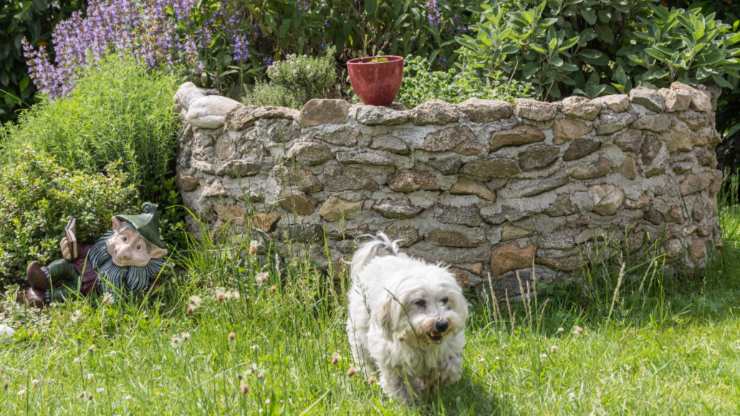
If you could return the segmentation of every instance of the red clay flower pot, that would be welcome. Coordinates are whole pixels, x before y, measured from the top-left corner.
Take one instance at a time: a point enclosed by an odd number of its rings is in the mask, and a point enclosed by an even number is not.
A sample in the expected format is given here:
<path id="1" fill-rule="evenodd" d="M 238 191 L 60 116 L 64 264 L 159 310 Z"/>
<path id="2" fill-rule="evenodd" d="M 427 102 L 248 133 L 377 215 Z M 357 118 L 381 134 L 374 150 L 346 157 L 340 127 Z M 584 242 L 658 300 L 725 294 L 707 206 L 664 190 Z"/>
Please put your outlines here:
<path id="1" fill-rule="evenodd" d="M 404 60 L 402 56 L 382 56 L 358 58 L 352 59 L 347 62 L 348 71 L 352 87 L 354 91 L 360 98 L 365 105 L 388 106 L 392 104 L 400 88 L 403 75 L 403 70 Z"/>

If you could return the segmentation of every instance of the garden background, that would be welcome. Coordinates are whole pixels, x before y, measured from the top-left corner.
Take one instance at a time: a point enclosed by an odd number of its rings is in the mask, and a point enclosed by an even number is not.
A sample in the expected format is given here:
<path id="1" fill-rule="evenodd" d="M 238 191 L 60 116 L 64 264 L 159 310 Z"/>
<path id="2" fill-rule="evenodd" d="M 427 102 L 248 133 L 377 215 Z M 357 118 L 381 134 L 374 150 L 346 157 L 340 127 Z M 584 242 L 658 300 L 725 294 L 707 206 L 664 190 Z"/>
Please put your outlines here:
<path id="1" fill-rule="evenodd" d="M 740 6 L 731 0 L 681 1 L 622 0 L 476 1 L 111 0 L 81 1 L 12 0 L 0 6 L 0 120 L 6 122 L 0 130 L 0 285 L 9 292 L 0 309 L 0 320 L 17 330 L 10 343 L 0 343 L 0 395 L 9 413 L 254 413 L 391 413 L 404 412 L 542 414 L 600 413 L 733 414 L 738 410 L 740 323 L 738 317 L 740 216 L 737 175 L 740 129 Z M 720 200 L 724 247 L 703 276 L 663 276 L 661 253 L 644 253 L 641 258 L 621 257 L 583 272 L 579 282 L 542 289 L 538 299 L 498 305 L 490 296 L 475 297 L 464 381 L 419 407 L 403 408 L 384 399 L 376 384 L 352 375 L 343 330 L 345 276 L 323 277 L 306 262 L 260 264 L 249 256 L 249 241 L 196 241 L 186 231 L 183 208 L 173 178 L 179 124 L 171 101 L 178 84 L 187 80 L 249 104 L 299 107 L 309 99 L 339 97 L 354 101 L 344 65 L 349 58 L 383 53 L 405 55 L 407 62 L 399 101 L 408 108 L 433 98 L 459 102 L 471 97 L 507 99 L 524 96 L 554 101 L 570 95 L 596 96 L 625 92 L 638 85 L 664 87 L 675 81 L 706 85 L 717 97 L 717 128 L 724 139 L 717 156 L 728 177 Z M 93 238 L 107 229 L 111 214 L 135 209 L 148 199 L 165 207 L 162 228 L 174 254 L 165 285 L 144 297 L 112 305 L 81 299 L 39 313 L 13 304 L 13 293 L 27 261 L 53 259 L 68 215 L 77 216 L 81 240 Z"/>

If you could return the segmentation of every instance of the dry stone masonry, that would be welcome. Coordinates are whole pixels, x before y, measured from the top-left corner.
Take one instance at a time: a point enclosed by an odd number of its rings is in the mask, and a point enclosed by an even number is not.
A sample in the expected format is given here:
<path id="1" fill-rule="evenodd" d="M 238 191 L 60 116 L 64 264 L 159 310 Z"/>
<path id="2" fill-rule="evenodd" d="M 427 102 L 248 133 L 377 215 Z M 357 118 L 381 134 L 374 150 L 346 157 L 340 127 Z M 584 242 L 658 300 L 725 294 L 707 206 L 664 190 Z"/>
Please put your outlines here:
<path id="1" fill-rule="evenodd" d="M 342 100 L 310 100 L 301 111 L 274 107 L 252 107 L 208 93 L 186 82 L 174 97 L 185 124 L 178 157 L 178 185 L 186 204 L 212 227 L 228 226 L 238 233 L 251 228 L 264 231 L 282 246 L 307 252 L 316 260 L 327 265 L 324 240 L 334 262 L 351 257 L 359 235 L 381 231 L 402 240 L 402 246 L 413 255 L 450 264 L 463 282 L 473 286 L 491 276 L 495 286 L 516 291 L 515 271 L 527 280 L 534 265 L 538 279 L 553 280 L 572 274 L 584 264 L 588 246 L 602 239 L 622 242 L 635 251 L 658 240 L 671 261 L 688 268 L 703 268 L 709 251 L 719 243 L 716 195 L 722 179 L 713 150 L 718 143 L 711 96 L 706 92 L 677 82 L 663 90 L 636 88 L 628 95 L 614 95 L 592 99 L 573 96 L 552 104 L 523 98 L 512 104 L 503 101 L 472 99 L 458 105 L 433 100 L 410 110 L 350 104 Z"/>

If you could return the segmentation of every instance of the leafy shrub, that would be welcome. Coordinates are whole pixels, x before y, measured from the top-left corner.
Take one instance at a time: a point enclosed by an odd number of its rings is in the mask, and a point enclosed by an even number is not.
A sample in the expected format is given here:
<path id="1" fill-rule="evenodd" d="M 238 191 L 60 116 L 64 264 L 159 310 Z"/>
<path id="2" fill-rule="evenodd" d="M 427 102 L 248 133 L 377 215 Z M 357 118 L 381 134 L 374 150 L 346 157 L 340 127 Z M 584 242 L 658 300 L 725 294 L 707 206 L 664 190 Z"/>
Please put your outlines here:
<path id="1" fill-rule="evenodd" d="M 514 78 L 532 81 L 540 98 L 558 98 L 572 93 L 592 96 L 625 91 L 639 84 L 665 85 L 676 80 L 693 83 L 706 83 L 728 88 L 735 86 L 740 76 L 740 48 L 734 47 L 740 40 L 740 34 L 731 30 L 730 26 L 714 19 L 714 14 L 705 15 L 699 10 L 666 9 L 649 0 L 622 1 L 582 0 L 521 1 L 505 0 L 492 5 L 484 5 L 480 23 L 474 27 L 474 34 L 461 36 L 459 40 L 473 64 L 492 70 L 500 70 Z"/>
<path id="2" fill-rule="evenodd" d="M 33 44 L 48 43 L 51 39 L 51 32 L 57 22 L 69 16 L 72 12 L 81 8 L 84 2 L 80 0 L 57 1 L 53 0 L 5 0 L 0 3 L 0 57 L 0 123 L 15 119 L 15 111 L 22 106 L 29 105 L 32 101 L 35 89 L 28 74 L 21 43 L 21 39 L 26 36 Z"/>
<path id="3" fill-rule="evenodd" d="M 58 242 L 64 234 L 64 228 L 70 216 L 77 217 L 77 235 L 80 242 L 92 242 L 110 228 L 110 219 L 114 214 L 138 208 L 135 189 L 130 185 L 127 177 L 116 164 L 110 164 L 105 168 L 106 174 L 68 170 L 47 154 L 25 147 L 20 150 L 14 163 L 0 166 L 0 287 L 9 282 L 12 277 L 18 277 L 23 273 L 26 263 L 31 260 L 48 261 L 60 256 Z"/>
<path id="4" fill-rule="evenodd" d="M 0 128 L 0 143 L 5 149 L 0 156 L 1 163 L 12 163 L 17 154 L 28 146 L 37 151 L 49 153 L 66 169 L 101 173 L 110 162 L 122 160 L 121 168 L 145 199 L 160 200 L 164 185 L 171 175 L 176 148 L 176 134 L 179 128 L 172 104 L 178 81 L 175 77 L 148 70 L 130 58 L 112 56 L 101 61 L 99 65 L 87 69 L 69 96 L 63 99 L 53 100 L 46 99 L 20 115 L 18 124 Z"/>
<path id="5" fill-rule="evenodd" d="M 532 96 L 532 86 L 524 82 L 504 78 L 501 72 L 487 73 L 481 73 L 468 66 L 462 66 L 442 71 L 434 71 L 426 58 L 412 56 L 405 59 L 403 80 L 399 95 L 399 101 L 409 108 L 414 107 L 429 99 L 440 99 L 452 103 L 457 103 L 473 97 L 484 99 L 495 99 L 510 100 L 514 98 Z"/>
<path id="6" fill-rule="evenodd" d="M 246 97 L 246 101 L 255 105 L 277 105 L 298 108 L 312 98 L 322 98 L 329 97 L 335 94 L 335 87 L 337 83 L 334 56 L 334 48 L 329 48 L 323 56 L 317 57 L 312 57 L 304 55 L 290 55 L 284 60 L 275 62 L 266 70 L 270 81 L 269 84 L 257 84 L 252 92 Z"/>

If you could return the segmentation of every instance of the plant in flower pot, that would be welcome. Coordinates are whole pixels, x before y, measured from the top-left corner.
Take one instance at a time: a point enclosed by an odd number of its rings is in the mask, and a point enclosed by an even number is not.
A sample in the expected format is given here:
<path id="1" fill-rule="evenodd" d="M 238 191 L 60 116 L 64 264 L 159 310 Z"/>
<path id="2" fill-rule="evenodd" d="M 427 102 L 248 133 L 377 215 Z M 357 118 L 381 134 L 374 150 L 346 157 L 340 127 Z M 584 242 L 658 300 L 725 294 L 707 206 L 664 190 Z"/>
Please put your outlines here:
<path id="1" fill-rule="evenodd" d="M 350 59 L 347 64 L 350 80 L 353 89 L 365 105 L 390 106 L 398 93 L 401 85 L 403 73 L 404 58 L 400 56 L 390 55 L 386 56 L 376 56 Z"/>

